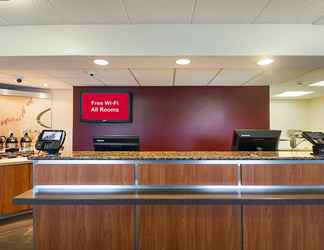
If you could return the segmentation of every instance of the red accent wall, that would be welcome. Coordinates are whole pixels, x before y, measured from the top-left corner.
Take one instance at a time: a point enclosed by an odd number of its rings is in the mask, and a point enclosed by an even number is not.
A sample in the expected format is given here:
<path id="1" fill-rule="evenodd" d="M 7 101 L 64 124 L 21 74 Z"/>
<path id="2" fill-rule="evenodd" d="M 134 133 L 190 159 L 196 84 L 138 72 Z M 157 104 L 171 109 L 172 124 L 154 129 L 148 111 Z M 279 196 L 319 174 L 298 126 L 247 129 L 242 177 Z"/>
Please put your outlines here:
<path id="1" fill-rule="evenodd" d="M 232 140 L 233 130 L 238 128 L 263 129 L 269 129 L 269 88 L 265 86 L 249 86 L 245 87 L 229 86 L 219 87 L 209 86 L 207 87 L 126 87 L 122 88 L 110 87 L 74 87 L 74 103 L 73 150 L 93 150 L 92 137 L 104 135 L 136 135 L 140 136 L 141 150 L 149 151 L 162 150 L 168 151 L 173 150 L 183 151 L 188 150 L 230 150 Z M 99 90 L 126 90 L 133 93 L 133 122 L 126 124 L 97 124 L 81 123 L 80 118 L 80 90 Z"/>

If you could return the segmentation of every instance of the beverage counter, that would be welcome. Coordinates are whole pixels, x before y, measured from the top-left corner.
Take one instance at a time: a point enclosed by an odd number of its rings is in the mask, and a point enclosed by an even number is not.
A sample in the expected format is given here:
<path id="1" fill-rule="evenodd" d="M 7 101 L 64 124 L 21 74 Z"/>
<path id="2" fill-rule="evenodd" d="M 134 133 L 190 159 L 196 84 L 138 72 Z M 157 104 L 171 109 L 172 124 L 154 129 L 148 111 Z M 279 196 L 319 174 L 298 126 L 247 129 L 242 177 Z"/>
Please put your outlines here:
<path id="1" fill-rule="evenodd" d="M 32 207 L 23 205 L 18 206 L 13 204 L 12 200 L 15 196 L 32 188 L 32 161 L 27 159 L 26 157 L 18 157 L 16 158 L 0 158 L 0 220 L 9 218 L 27 212 Z"/>
<path id="2" fill-rule="evenodd" d="M 109 153 L 87 152 L 75 152 L 58 156 L 32 156 L 34 189 L 24 193 L 14 199 L 17 204 L 34 205 L 34 235 L 35 249 L 40 250 L 72 249 L 169 250 L 183 249 L 190 250 L 220 249 L 241 250 L 322 249 L 324 228 L 324 157 L 316 157 L 307 152 L 141 152 L 119 152 Z"/>

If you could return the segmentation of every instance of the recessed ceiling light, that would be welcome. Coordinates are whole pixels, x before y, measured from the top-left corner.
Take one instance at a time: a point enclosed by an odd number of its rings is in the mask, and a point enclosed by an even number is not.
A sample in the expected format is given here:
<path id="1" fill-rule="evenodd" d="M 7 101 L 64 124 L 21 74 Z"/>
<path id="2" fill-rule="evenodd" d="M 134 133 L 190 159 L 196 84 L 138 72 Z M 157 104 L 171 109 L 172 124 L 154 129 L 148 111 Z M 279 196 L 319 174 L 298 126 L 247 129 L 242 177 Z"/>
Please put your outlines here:
<path id="1" fill-rule="evenodd" d="M 48 87 L 48 84 L 46 83 L 43 84 L 44 87 Z"/>
<path id="2" fill-rule="evenodd" d="M 176 60 L 176 63 L 180 65 L 187 65 L 191 63 L 191 60 L 186 58 L 183 58 Z"/>
<path id="3" fill-rule="evenodd" d="M 287 91 L 285 92 L 284 92 L 280 94 L 275 95 L 275 97 L 298 97 L 311 94 L 315 92 L 311 91 Z"/>
<path id="4" fill-rule="evenodd" d="M 266 57 L 267 58 L 262 58 L 256 63 L 259 65 L 263 66 L 272 64 L 274 61 L 274 59 Z"/>
<path id="5" fill-rule="evenodd" d="M 310 86 L 316 86 L 316 87 L 320 86 L 324 86 L 324 79 L 323 81 L 315 82 L 317 83 L 310 84 Z"/>
<path id="6" fill-rule="evenodd" d="M 109 64 L 110 63 L 106 60 L 102 59 L 95 59 L 93 62 L 97 65 L 104 66 Z"/>

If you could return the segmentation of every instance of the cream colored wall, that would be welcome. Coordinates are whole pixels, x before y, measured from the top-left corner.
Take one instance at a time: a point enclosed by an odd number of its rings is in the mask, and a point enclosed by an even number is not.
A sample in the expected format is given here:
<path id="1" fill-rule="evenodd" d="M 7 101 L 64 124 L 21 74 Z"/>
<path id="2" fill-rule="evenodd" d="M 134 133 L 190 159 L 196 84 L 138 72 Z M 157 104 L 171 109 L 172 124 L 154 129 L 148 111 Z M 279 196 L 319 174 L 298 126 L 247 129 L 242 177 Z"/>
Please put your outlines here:
<path id="1" fill-rule="evenodd" d="M 296 129 L 314 131 L 320 131 L 324 132 L 324 97 L 307 100 L 271 100 L 270 107 L 270 127 L 273 129 L 279 129 L 283 131 L 282 138 L 287 138 L 287 129 Z M 297 149 L 311 149 L 311 144 L 307 143 L 303 143 Z M 288 149 L 290 145 L 286 142 L 280 142 L 280 149 Z"/>
<path id="2" fill-rule="evenodd" d="M 311 122 L 310 126 L 310 130 L 315 131 L 320 131 L 324 132 L 324 97 L 319 98 L 313 99 L 309 101 L 309 118 Z"/>
<path id="3" fill-rule="evenodd" d="M 52 97 L 51 100 L 26 97 L 6 96 L 0 96 L 0 135 L 8 136 L 9 132 L 13 132 L 16 136 L 20 138 L 26 130 L 32 135 L 34 141 L 36 141 L 37 136 L 41 130 L 45 129 L 36 122 L 37 115 L 46 109 L 51 108 L 51 111 L 42 116 L 42 122 L 54 129 L 63 129 L 67 132 L 67 136 L 65 144 L 65 151 L 72 151 L 72 137 L 73 115 L 73 92 L 71 88 L 70 90 L 55 90 L 51 92 Z"/>
<path id="4" fill-rule="evenodd" d="M 286 139 L 288 138 L 287 134 L 287 130 L 290 129 L 305 130 L 309 130 L 311 122 L 309 118 L 309 102 L 306 100 L 271 100 L 270 105 L 270 128 L 275 129 L 282 130 L 281 138 Z M 279 145 L 279 149 L 290 149 L 289 142 L 285 142 L 281 141 Z M 308 143 L 302 143 L 297 149 L 310 149 L 310 144 Z"/>
<path id="5" fill-rule="evenodd" d="M 28 132 L 30 136 L 32 136 L 34 142 L 36 139 L 38 134 L 43 128 L 37 122 L 37 116 L 43 111 L 51 107 L 51 101 L 48 99 L 43 99 L 28 97 L 12 96 L 8 96 L 0 95 L 0 135 L 8 136 L 12 132 L 18 139 L 22 136 L 24 132 Z M 48 126 L 52 125 L 51 124 L 51 113 L 47 112 L 41 117 L 41 122 Z"/>
<path id="6" fill-rule="evenodd" d="M 64 145 L 65 149 L 65 151 L 72 151 L 72 144 L 73 122 L 73 93 L 72 89 L 70 90 L 55 90 L 51 91 L 52 97 L 52 125 L 53 129 L 62 129 L 66 131 L 67 135 L 66 140 Z"/>

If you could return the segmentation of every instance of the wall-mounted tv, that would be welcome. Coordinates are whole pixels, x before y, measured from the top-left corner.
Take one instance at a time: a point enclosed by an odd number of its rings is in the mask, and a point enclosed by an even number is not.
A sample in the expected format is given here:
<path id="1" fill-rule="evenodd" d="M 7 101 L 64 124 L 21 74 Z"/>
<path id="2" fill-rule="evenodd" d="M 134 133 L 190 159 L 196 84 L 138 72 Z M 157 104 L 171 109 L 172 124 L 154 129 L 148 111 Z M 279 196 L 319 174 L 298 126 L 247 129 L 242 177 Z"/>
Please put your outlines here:
<path id="1" fill-rule="evenodd" d="M 81 122 L 104 123 L 128 123 L 132 122 L 132 94 L 128 92 L 107 92 L 109 91 L 101 92 L 95 92 L 81 92 L 80 102 L 81 114 Z"/>

